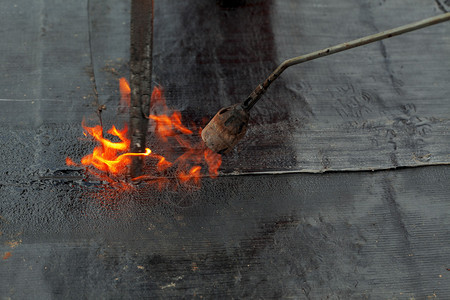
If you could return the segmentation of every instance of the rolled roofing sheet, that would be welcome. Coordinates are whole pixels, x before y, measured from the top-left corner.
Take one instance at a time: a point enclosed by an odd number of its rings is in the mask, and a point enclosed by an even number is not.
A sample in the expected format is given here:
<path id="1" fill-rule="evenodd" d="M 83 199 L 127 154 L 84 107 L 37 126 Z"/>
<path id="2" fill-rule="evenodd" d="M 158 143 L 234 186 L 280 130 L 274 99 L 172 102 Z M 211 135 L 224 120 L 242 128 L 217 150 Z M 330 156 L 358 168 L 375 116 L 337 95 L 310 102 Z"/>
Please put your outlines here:
<path id="1" fill-rule="evenodd" d="M 369 170 L 408 166 L 449 163 L 449 119 L 450 25 L 446 23 L 288 68 L 270 88 L 253 110 L 248 133 L 232 154 L 224 157 L 221 173 L 348 170 Z M 447 4 L 439 2 L 411 0 L 405 2 L 339 1 L 307 1 L 170 1 L 155 3 L 154 73 L 154 84 L 163 85 L 169 106 L 182 111 L 185 120 L 193 120 L 201 125 L 204 117 L 211 117 L 222 107 L 242 101 L 283 60 L 376 32 L 402 25 L 441 13 Z M 128 76 L 129 42 L 129 6 L 123 2 L 105 5 L 97 1 L 90 1 L 90 16 L 85 3 L 59 5 L 56 1 L 32 2 L 32 9 L 24 2 L 3 4 L 5 24 L 0 59 L 2 102 L 1 122 L 7 126 L 13 122 L 25 127 L 56 126 L 63 123 L 74 130 L 84 116 L 97 122 L 92 106 L 105 103 L 108 108 L 103 114 L 105 126 L 117 121 L 118 77 Z M 94 78 L 99 95 L 97 104 L 92 92 Z M 19 17 L 22 23 L 14 22 Z"/>
<path id="2" fill-rule="evenodd" d="M 223 172 L 307 171 L 316 172 L 331 170 L 366 170 L 444 163 L 449 163 L 450 136 L 448 131 L 450 111 L 449 101 L 450 87 L 448 80 L 450 73 L 450 23 L 446 23 L 291 67 L 274 83 L 253 110 L 247 135 L 232 154 L 224 159 Z M 404 1 L 400 2 L 346 1 L 307 1 L 237 1 L 239 5 L 217 5 L 215 1 L 190 3 L 173 2 L 156 5 L 154 59 L 156 81 L 166 88 L 169 103 L 198 117 L 214 115 L 221 107 L 240 102 L 284 60 L 340 43 L 423 19 L 443 12 L 434 1 Z"/>

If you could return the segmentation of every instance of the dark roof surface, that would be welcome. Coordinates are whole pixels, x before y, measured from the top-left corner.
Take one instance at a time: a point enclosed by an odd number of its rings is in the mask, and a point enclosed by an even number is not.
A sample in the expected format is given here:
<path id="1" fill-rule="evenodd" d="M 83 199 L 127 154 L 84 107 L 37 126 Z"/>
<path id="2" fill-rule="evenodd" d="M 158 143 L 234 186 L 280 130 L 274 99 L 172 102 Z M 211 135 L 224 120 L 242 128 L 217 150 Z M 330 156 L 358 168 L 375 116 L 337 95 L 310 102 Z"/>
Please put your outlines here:
<path id="1" fill-rule="evenodd" d="M 108 106 L 102 117 L 106 126 L 128 120 L 125 114 L 118 114 L 118 77 L 128 77 L 130 1 L 30 1 L 22 0 L 1 2 L 0 59 L 0 134 L 1 148 L 0 211 L 0 295 L 13 298 L 135 298 L 139 297 L 276 298 L 446 298 L 450 293 L 450 214 L 449 121 L 450 23 L 446 23 L 287 69 L 253 110 L 249 133 L 230 156 L 226 156 L 218 179 L 203 178 L 202 187 L 160 191 L 142 184 L 126 193 L 64 164 L 67 156 L 79 159 L 93 149 L 92 144 L 82 137 L 81 119 L 96 123 L 92 76 L 96 84 L 100 103 Z M 155 3 L 153 70 L 154 82 L 163 85 L 169 106 L 182 111 L 183 116 L 200 124 L 202 118 L 213 116 L 220 108 L 243 100 L 282 60 L 366 35 L 436 15 L 450 8 L 445 1 L 293 1 L 247 1 L 163 1 Z"/>

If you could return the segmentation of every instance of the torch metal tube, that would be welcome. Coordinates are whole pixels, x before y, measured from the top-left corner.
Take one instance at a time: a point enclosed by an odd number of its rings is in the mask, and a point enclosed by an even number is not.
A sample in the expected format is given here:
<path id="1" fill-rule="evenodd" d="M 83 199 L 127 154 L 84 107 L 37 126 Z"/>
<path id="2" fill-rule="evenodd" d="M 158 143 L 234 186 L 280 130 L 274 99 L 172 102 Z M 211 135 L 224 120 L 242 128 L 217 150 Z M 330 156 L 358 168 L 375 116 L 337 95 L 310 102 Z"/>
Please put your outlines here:
<path id="1" fill-rule="evenodd" d="M 285 69 L 291 66 L 343 51 L 364 45 L 412 31 L 450 20 L 450 12 L 429 18 L 392 29 L 384 31 L 330 47 L 307 54 L 286 60 L 278 66 L 262 84 L 258 85 L 255 89 L 247 98 L 242 105 L 245 110 L 249 111 L 261 97 L 273 81 L 275 81 Z"/>

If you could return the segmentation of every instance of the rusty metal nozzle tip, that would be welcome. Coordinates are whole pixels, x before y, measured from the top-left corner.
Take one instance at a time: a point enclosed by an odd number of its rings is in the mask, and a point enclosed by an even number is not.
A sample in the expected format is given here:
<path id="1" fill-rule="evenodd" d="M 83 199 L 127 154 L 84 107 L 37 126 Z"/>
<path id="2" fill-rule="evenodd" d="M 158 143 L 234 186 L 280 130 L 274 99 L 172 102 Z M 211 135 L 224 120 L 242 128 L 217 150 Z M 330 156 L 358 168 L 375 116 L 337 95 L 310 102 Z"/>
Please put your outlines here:
<path id="1" fill-rule="evenodd" d="M 211 149 L 211 150 L 220 154 L 224 154 L 230 152 L 235 145 L 244 137 L 247 129 L 249 117 L 249 112 L 243 108 L 241 104 L 237 104 L 232 106 L 221 109 L 211 120 L 202 131 L 201 136 L 207 147 Z"/>

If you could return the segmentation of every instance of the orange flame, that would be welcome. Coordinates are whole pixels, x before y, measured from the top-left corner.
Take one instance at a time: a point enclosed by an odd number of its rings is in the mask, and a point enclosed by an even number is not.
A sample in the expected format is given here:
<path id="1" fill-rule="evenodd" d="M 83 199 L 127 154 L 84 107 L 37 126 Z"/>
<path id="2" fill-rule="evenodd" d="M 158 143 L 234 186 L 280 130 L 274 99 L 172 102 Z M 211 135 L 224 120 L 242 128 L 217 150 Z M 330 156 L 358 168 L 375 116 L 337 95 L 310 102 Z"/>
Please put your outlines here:
<path id="1" fill-rule="evenodd" d="M 155 127 L 155 136 L 160 140 L 166 154 L 164 155 L 154 153 L 147 147 L 145 153 L 130 153 L 130 141 L 127 137 L 128 129 L 127 124 L 121 131 L 114 126 L 106 133 L 113 137 L 116 142 L 103 137 L 103 128 L 99 125 L 92 127 L 86 126 L 83 121 L 82 126 L 85 130 L 84 134 L 93 137 L 100 145 L 95 147 L 92 153 L 85 156 L 81 159 L 81 165 L 94 168 L 107 174 L 90 172 L 97 176 L 106 176 L 111 183 L 111 176 L 125 174 L 131 162 L 131 156 L 147 156 L 148 160 L 145 169 L 145 174 L 132 180 L 142 180 L 150 182 L 157 182 L 160 189 L 169 183 L 168 174 L 174 174 L 181 184 L 191 183 L 199 186 L 201 176 L 206 175 L 216 177 L 222 161 L 221 156 L 208 149 L 199 138 L 201 130 L 192 125 L 192 130 L 182 124 L 182 114 L 177 111 L 171 112 L 167 106 L 162 87 L 155 87 L 151 96 L 151 110 L 160 113 L 149 114 L 149 118 Z M 130 105 L 130 86 L 124 77 L 119 80 L 121 96 L 121 105 Z M 80 166 L 69 157 L 65 160 L 68 166 Z M 177 156 L 173 156 L 174 149 L 181 149 L 183 152 Z M 198 138 L 199 142 L 193 142 L 193 138 Z M 202 175 L 202 164 L 205 170 Z M 200 133 L 196 136 L 193 132 Z M 150 165 L 150 169 L 146 168 Z"/>
<path id="2" fill-rule="evenodd" d="M 165 115 L 150 115 L 149 118 L 155 121 L 156 125 L 156 132 L 163 140 L 163 141 L 167 142 L 167 137 L 172 136 L 177 136 L 178 134 L 176 130 L 186 135 L 191 135 L 193 132 L 181 124 L 181 112 L 174 111 L 171 116 Z M 162 89 L 159 87 L 155 87 L 152 93 L 151 99 L 154 107 L 157 106 L 161 107 L 163 112 L 167 112 L 168 110 Z"/>
<path id="3" fill-rule="evenodd" d="M 178 174 L 178 176 L 181 182 L 184 183 L 190 180 L 193 180 L 194 183 L 199 184 L 200 178 L 200 173 L 201 167 L 199 166 L 193 166 L 187 174 L 182 171 Z"/>
<path id="4" fill-rule="evenodd" d="M 81 160 L 81 164 L 85 166 L 94 166 L 96 169 L 116 175 L 124 174 L 127 170 L 127 168 L 131 161 L 130 156 L 150 156 L 151 150 L 147 147 L 145 153 L 128 153 L 130 146 L 130 141 L 127 137 L 128 128 L 125 124 L 124 129 L 119 130 L 113 125 L 111 129 L 107 133 L 120 139 L 120 142 L 113 142 L 103 137 L 103 128 L 99 125 L 92 127 L 85 126 L 84 121 L 83 121 L 82 126 L 88 134 L 102 145 L 94 148 L 93 153 L 85 156 Z M 69 158 L 68 164 L 74 163 Z M 118 154 L 121 152 L 127 152 L 122 154 Z"/>
<path id="5" fill-rule="evenodd" d="M 173 147 L 167 150 L 169 153 L 174 147 L 182 149 L 183 153 L 170 162 L 163 156 L 158 156 L 159 161 L 156 168 L 160 171 L 170 168 L 175 169 L 176 176 L 181 183 L 191 183 L 199 185 L 202 174 L 202 165 L 208 166 L 203 173 L 213 177 L 218 176 L 218 170 L 222 162 L 221 155 L 215 153 L 205 146 L 200 138 L 201 129 L 199 129 L 197 137 L 200 141 L 195 143 L 195 137 L 194 132 L 198 130 L 192 125 L 192 130 L 183 125 L 181 112 L 175 111 L 171 114 L 169 109 L 166 104 L 166 101 L 162 87 L 155 87 L 152 93 L 151 100 L 152 105 L 150 110 L 163 112 L 163 114 L 149 114 L 149 119 L 153 121 L 155 126 L 155 134 L 165 145 Z"/>
<path id="6" fill-rule="evenodd" d="M 122 106 L 129 107 L 131 102 L 131 90 L 129 85 L 126 79 L 122 77 L 119 81 L 119 85 L 121 97 L 120 104 Z"/>

